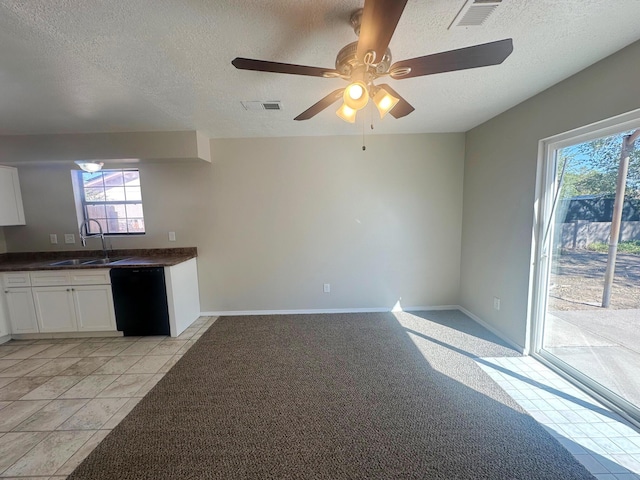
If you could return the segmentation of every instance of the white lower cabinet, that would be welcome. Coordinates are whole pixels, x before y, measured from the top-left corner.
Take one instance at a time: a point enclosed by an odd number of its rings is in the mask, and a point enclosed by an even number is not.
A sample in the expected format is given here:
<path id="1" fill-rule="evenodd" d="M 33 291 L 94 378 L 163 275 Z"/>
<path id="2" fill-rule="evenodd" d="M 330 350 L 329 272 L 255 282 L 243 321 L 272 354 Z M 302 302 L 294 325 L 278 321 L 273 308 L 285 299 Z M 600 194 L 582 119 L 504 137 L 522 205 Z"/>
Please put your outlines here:
<path id="1" fill-rule="evenodd" d="M 13 334 L 38 333 L 52 333 L 102 331 L 115 331 L 116 327 L 113 300 L 108 269 L 94 270 L 83 271 L 69 270 L 7 273 L 2 276 L 9 319 Z M 14 287 L 10 285 L 30 285 L 30 287 Z"/>
<path id="2" fill-rule="evenodd" d="M 93 285 L 89 286 L 78 286 L 74 287 L 73 293 L 76 315 L 77 327 L 78 331 L 112 331 L 116 330 L 114 305 L 112 291 L 110 285 Z"/>
<path id="3" fill-rule="evenodd" d="M 31 288 L 5 288 L 5 301 L 7 308 L 7 312 L 12 333 L 17 334 L 38 333 L 39 331 Z"/>
<path id="4" fill-rule="evenodd" d="M 53 287 L 33 287 L 32 290 L 39 330 L 41 333 L 70 332 L 77 331 L 76 313 L 73 298 L 73 292 L 71 287 L 59 286 Z"/>

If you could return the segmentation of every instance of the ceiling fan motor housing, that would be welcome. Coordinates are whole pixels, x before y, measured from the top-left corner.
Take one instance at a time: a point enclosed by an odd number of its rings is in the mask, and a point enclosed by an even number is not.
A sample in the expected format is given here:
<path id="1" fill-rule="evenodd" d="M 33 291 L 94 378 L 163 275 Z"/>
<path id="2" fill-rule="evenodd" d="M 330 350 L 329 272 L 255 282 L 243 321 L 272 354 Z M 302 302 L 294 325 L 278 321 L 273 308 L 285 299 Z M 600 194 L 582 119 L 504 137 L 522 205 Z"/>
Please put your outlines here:
<path id="1" fill-rule="evenodd" d="M 337 72 L 349 78 L 354 70 L 361 65 L 356 55 L 358 43 L 357 41 L 349 44 L 342 48 L 337 55 L 335 64 Z M 392 61 L 391 51 L 388 47 L 381 61 L 372 65 L 375 75 L 383 75 L 388 71 Z"/>

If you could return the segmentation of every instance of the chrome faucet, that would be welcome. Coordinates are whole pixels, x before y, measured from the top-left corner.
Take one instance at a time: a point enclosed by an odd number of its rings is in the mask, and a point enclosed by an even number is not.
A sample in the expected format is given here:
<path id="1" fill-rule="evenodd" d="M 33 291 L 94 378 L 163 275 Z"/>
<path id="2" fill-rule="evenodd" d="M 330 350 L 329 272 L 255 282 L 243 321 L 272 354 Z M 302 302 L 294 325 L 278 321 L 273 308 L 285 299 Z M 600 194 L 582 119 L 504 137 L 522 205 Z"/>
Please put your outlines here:
<path id="1" fill-rule="evenodd" d="M 100 237 L 101 241 L 104 258 L 108 260 L 108 254 L 105 242 L 105 238 L 101 224 L 96 220 L 92 218 L 88 218 L 81 224 L 80 228 L 79 235 L 81 239 L 82 246 L 85 247 L 87 238 Z M 89 234 L 89 222 L 93 222 L 97 224 L 100 233 L 94 234 Z M 85 233 L 83 235 L 83 228 Z"/>

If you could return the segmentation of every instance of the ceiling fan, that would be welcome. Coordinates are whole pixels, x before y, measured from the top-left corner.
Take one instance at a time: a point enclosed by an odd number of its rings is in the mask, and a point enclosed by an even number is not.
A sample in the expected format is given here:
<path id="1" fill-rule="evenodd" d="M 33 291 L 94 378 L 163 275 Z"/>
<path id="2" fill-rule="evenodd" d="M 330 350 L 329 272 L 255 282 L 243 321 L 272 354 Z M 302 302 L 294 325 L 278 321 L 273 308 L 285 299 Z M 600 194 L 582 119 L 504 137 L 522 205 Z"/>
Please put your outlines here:
<path id="1" fill-rule="evenodd" d="M 363 9 L 358 10 L 351 15 L 351 23 L 359 40 L 343 47 L 337 55 L 334 69 L 242 58 L 235 58 L 231 63 L 238 69 L 342 79 L 350 82 L 347 87 L 335 90 L 295 118 L 297 121 L 310 119 L 342 98 L 343 103 L 336 113 L 339 117 L 348 122 L 354 123 L 357 111 L 365 107 L 371 98 L 376 105 L 382 119 L 388 112 L 397 119 L 409 114 L 415 109 L 392 88 L 387 84 L 374 85 L 374 81 L 385 76 L 398 80 L 420 76 L 500 64 L 513 52 L 512 38 L 400 61 L 392 64 L 391 53 L 388 46 L 408 0 L 365 0 Z"/>

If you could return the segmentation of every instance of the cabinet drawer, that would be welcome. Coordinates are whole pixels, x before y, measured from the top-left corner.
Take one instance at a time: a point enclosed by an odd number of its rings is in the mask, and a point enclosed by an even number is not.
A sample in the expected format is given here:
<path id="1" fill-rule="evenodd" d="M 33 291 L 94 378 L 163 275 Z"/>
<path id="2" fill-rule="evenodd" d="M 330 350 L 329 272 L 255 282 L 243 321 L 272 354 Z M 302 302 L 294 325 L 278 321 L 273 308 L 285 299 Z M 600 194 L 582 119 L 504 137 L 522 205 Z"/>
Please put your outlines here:
<path id="1" fill-rule="evenodd" d="M 31 281 L 31 286 L 47 286 L 70 285 L 71 280 L 69 271 L 64 270 L 51 270 L 47 271 L 38 271 L 30 273 Z"/>
<path id="2" fill-rule="evenodd" d="M 3 285 L 5 288 L 14 287 L 22 287 L 31 286 L 30 276 L 28 272 L 7 272 L 2 274 Z"/>
<path id="3" fill-rule="evenodd" d="M 71 281 L 71 285 L 107 285 L 111 283 L 110 278 L 109 269 L 89 269 L 91 270 L 75 271 L 70 273 Z"/>

